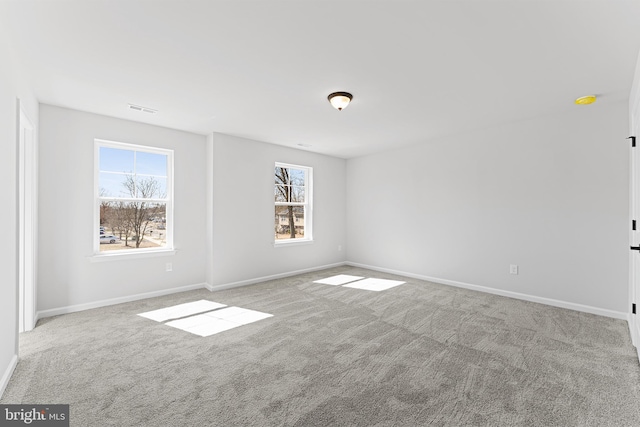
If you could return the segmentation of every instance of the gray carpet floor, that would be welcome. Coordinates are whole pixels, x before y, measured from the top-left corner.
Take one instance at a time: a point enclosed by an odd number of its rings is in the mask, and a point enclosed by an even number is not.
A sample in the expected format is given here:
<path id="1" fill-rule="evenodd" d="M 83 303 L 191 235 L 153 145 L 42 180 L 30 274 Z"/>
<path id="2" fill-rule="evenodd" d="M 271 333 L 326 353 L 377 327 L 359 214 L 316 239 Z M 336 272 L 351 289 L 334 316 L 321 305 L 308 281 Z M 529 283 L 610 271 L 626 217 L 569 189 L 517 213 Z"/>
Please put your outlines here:
<path id="1" fill-rule="evenodd" d="M 19 363 L 0 403 L 70 403 L 72 426 L 528 426 L 640 426 L 640 370 L 626 322 L 347 266 L 221 291 L 198 290 L 43 319 L 33 331 L 21 335 Z M 202 299 L 274 314 L 270 318 L 204 338 L 140 317 L 138 313 Z M 406 280 L 407 284 L 380 292 L 311 283 L 336 274 Z"/>

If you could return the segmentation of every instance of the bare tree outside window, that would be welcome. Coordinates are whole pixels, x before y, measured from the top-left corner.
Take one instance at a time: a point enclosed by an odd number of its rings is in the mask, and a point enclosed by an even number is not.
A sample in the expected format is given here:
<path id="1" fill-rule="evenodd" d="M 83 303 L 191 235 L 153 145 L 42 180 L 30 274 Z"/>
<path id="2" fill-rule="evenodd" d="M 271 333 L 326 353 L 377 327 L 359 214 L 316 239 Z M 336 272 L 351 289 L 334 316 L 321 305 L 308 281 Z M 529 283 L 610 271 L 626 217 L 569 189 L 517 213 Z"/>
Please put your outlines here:
<path id="1" fill-rule="evenodd" d="M 125 246 L 128 246 L 128 242 L 129 238 L 132 234 L 129 225 L 131 224 L 128 220 L 128 208 L 126 202 L 104 201 L 101 204 L 100 222 L 101 226 L 105 227 L 119 239 L 125 242 Z M 107 234 L 103 232 L 100 234 Z M 100 230 L 105 230 L 104 228 Z"/>
<path id="2" fill-rule="evenodd" d="M 162 211 L 160 203 L 141 201 L 139 202 L 131 202 L 126 210 L 126 217 L 127 229 L 132 231 L 134 234 L 133 238 L 136 248 L 140 247 L 150 223 Z M 160 187 L 157 181 L 154 177 L 149 177 L 136 180 L 132 175 L 127 175 L 124 186 L 132 197 L 147 199 L 165 198 L 160 193 Z"/>

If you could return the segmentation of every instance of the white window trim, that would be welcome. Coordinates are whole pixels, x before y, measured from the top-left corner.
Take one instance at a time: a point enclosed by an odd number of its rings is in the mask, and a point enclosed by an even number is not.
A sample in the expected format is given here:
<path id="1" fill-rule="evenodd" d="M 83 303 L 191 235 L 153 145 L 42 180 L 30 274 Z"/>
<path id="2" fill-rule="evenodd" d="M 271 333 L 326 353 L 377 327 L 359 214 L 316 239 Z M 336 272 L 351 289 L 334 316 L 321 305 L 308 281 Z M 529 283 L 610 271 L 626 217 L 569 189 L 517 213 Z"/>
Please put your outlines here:
<path id="1" fill-rule="evenodd" d="M 305 216 L 304 231 L 305 235 L 303 238 L 276 240 L 273 241 L 274 247 L 280 247 L 313 243 L 313 187 L 313 167 L 300 165 L 279 162 L 275 162 L 274 169 L 276 167 L 291 168 L 305 171 L 305 189 L 306 203 L 298 203 L 274 202 L 274 206 L 287 206 L 291 205 L 296 206 L 303 206 L 305 209 Z"/>
<path id="2" fill-rule="evenodd" d="M 296 239 L 291 239 L 276 241 L 273 242 L 273 246 L 276 248 L 280 248 L 290 246 L 301 245 L 312 244 L 315 242 L 314 241 L 310 239 L 298 238 Z"/>
<path id="3" fill-rule="evenodd" d="M 176 251 L 174 247 L 174 202 L 174 151 L 170 149 L 99 139 L 94 139 L 94 193 L 93 202 L 94 206 L 93 221 L 93 254 L 90 258 L 91 262 L 96 262 L 123 259 L 174 255 Z M 160 201 L 166 204 L 166 246 L 161 248 L 148 248 L 100 252 L 99 233 L 96 233 L 100 226 L 99 174 L 100 170 L 100 147 L 106 147 L 139 151 L 167 155 L 167 200 L 149 199 L 153 201 Z"/>

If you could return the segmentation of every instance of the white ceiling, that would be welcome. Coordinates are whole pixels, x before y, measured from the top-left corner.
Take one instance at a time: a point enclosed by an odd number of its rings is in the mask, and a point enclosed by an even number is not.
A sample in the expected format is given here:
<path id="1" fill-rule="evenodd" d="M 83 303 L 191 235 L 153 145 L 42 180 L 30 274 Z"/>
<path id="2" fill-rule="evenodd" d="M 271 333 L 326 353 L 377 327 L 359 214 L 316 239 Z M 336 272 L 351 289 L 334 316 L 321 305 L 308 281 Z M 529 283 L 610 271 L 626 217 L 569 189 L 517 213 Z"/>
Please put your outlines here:
<path id="1" fill-rule="evenodd" d="M 609 0 L 403 1 L 395 0 L 285 1 L 111 0 L 0 0 L 0 24 L 7 30 L 39 102 L 205 134 L 219 132 L 299 148 L 298 144 L 311 145 L 307 150 L 348 158 L 438 137 L 545 115 L 560 114 L 574 108 L 591 108 L 628 99 L 640 43 L 640 0 Z M 351 105 L 341 113 L 332 108 L 325 97 L 333 91 L 349 91 L 355 96 Z M 587 107 L 573 106 L 573 99 L 589 93 L 601 96 L 595 105 Z M 129 102 L 159 110 L 154 116 L 128 109 Z"/>

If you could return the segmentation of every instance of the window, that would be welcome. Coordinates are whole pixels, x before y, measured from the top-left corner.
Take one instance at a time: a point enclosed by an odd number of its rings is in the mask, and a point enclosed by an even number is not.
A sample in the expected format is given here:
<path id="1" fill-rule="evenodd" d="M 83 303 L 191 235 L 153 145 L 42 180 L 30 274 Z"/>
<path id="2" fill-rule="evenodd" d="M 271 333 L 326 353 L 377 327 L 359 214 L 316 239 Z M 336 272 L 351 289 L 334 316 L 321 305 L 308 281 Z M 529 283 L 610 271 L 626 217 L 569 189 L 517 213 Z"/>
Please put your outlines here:
<path id="1" fill-rule="evenodd" d="M 96 172 L 95 184 L 96 192 L 96 204 L 94 248 L 95 253 L 147 252 L 161 249 L 173 249 L 172 216 L 172 193 L 173 151 L 137 145 L 96 140 L 95 156 Z"/>
<path id="2" fill-rule="evenodd" d="M 312 240 L 311 218 L 312 214 L 311 203 L 312 197 L 311 192 L 312 168 L 308 167 L 276 163 L 275 168 L 274 192 L 275 206 L 275 240 L 276 244 L 280 243 Z"/>

